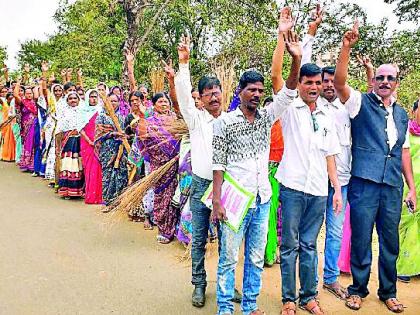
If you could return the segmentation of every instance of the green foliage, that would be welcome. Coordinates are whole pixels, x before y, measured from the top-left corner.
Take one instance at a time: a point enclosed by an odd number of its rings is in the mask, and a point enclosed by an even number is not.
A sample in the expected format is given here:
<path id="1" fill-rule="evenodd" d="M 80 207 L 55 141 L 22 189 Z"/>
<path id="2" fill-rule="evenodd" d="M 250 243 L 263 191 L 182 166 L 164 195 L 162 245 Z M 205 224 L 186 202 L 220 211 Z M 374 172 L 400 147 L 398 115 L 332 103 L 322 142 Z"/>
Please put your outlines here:
<path id="1" fill-rule="evenodd" d="M 0 63 L 2 63 L 6 61 L 7 59 L 7 51 L 6 47 L 4 47 L 0 46 Z"/>
<path id="2" fill-rule="evenodd" d="M 414 102 L 418 99 L 420 99 L 420 67 L 419 67 L 403 78 L 401 82 L 400 86 L 398 90 L 398 98 L 401 105 L 408 111 L 410 111 Z"/>
<path id="3" fill-rule="evenodd" d="M 318 1 L 312 0 L 290 0 L 286 1 L 266 0 L 173 0 L 163 12 L 136 56 L 135 76 L 139 82 L 144 83 L 150 80 L 150 70 L 160 66 L 160 60 L 173 59 L 176 65 L 177 57 L 177 45 L 182 34 L 190 34 L 192 43 L 191 58 L 191 68 L 195 82 L 201 76 L 212 72 L 213 65 L 225 60 L 235 65 L 237 77 L 245 70 L 252 68 L 259 70 L 268 78 L 270 77 L 271 58 L 276 44 L 278 11 L 285 4 L 292 7 L 296 20 L 295 30 L 302 36 L 306 31 L 310 12 Z M 49 60 L 57 78 L 62 68 L 82 68 L 86 83 L 93 86 L 97 81 L 120 82 L 121 78 L 123 58 L 122 48 L 127 37 L 127 27 L 126 16 L 122 6 L 113 0 L 81 0 L 75 1 L 61 0 L 60 7 L 54 17 L 58 25 L 58 33 L 51 35 L 46 42 L 30 40 L 22 44 L 18 57 L 20 66 L 28 62 L 34 71 L 39 71 L 41 60 Z M 335 57 L 339 49 L 344 32 L 350 28 L 355 18 L 360 20 L 360 41 L 352 52 L 352 56 L 369 54 L 375 66 L 385 63 L 397 63 L 404 78 L 402 82 L 400 95 L 403 102 L 409 104 L 418 88 L 417 82 L 419 70 L 420 30 L 388 33 L 388 20 L 384 19 L 377 25 L 368 23 L 366 12 L 355 4 L 339 4 L 332 0 L 324 0 L 322 4 L 329 6 L 314 43 L 314 56 L 331 52 Z M 353 58 L 349 82 L 362 90 L 366 90 L 365 73 L 361 67 L 356 66 Z M 144 34 L 159 5 L 145 8 L 138 31 L 139 36 Z M 288 76 L 290 60 L 286 53 L 283 76 Z M 271 81 L 267 79 L 267 87 L 271 86 Z M 164 0 L 158 0 L 158 4 Z"/>
<path id="4" fill-rule="evenodd" d="M 418 20 L 420 19 L 420 1 L 418 0 L 385 0 L 385 3 L 396 3 L 396 7 L 394 11 L 395 14 L 399 17 L 399 21 L 412 21 L 418 24 Z"/>

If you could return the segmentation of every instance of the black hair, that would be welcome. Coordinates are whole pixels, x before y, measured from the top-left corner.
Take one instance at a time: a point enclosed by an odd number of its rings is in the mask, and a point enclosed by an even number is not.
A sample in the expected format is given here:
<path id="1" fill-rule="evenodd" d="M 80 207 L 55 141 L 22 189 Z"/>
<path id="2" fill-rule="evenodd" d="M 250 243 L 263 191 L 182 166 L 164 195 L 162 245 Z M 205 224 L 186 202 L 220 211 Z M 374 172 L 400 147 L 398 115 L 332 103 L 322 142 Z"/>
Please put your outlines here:
<path id="1" fill-rule="evenodd" d="M 68 83 L 65 83 L 63 87 L 64 91 L 66 91 L 70 89 L 72 87 L 76 87 L 76 86 L 75 84 L 71 82 L 66 82 Z"/>
<path id="2" fill-rule="evenodd" d="M 419 105 L 419 100 L 415 101 L 413 105 L 413 110 L 412 108 L 413 112 L 417 110 Z"/>
<path id="3" fill-rule="evenodd" d="M 76 89 L 76 91 L 83 91 L 84 93 L 84 89 L 80 86 L 77 86 Z"/>
<path id="4" fill-rule="evenodd" d="M 313 63 L 307 63 L 301 66 L 299 77 L 299 82 L 301 82 L 304 76 L 305 77 L 313 77 L 321 74 L 322 72 L 321 68 L 315 64 Z"/>
<path id="5" fill-rule="evenodd" d="M 51 83 L 52 84 L 60 84 L 61 85 L 60 81 L 58 79 L 54 79 Z"/>
<path id="6" fill-rule="evenodd" d="M 273 97 L 271 96 L 267 97 L 266 97 L 263 102 L 263 106 L 265 106 L 273 102 Z"/>
<path id="7" fill-rule="evenodd" d="M 9 97 L 13 97 L 13 93 L 9 92 L 6 94 L 6 101 Z"/>
<path id="8" fill-rule="evenodd" d="M 154 106 L 158 100 L 163 97 L 167 99 L 169 102 L 170 104 L 171 102 L 169 98 L 166 94 L 167 93 L 161 92 L 157 92 L 159 93 L 154 94 L 152 98 L 152 102 Z"/>
<path id="9" fill-rule="evenodd" d="M 327 66 L 322 68 L 321 73 L 322 80 L 324 80 L 324 77 L 325 73 L 332 75 L 335 75 L 335 70 L 336 70 L 334 66 Z"/>
<path id="10" fill-rule="evenodd" d="M 243 89 L 249 84 L 260 82 L 264 85 L 264 78 L 259 72 L 252 70 L 250 70 L 243 73 L 239 81 L 239 86 L 241 90 Z"/>
<path id="11" fill-rule="evenodd" d="M 198 91 L 197 89 L 193 87 L 191 90 L 191 94 L 195 92 L 199 92 Z"/>
<path id="12" fill-rule="evenodd" d="M 218 87 L 221 89 L 222 89 L 221 84 L 218 78 L 213 76 L 204 76 L 199 80 L 198 87 L 199 94 L 202 95 L 205 88 L 206 89 L 210 89 L 214 87 Z"/>
<path id="13" fill-rule="evenodd" d="M 131 97 L 134 96 L 138 97 L 142 102 L 144 99 L 144 95 L 139 91 L 134 91 L 130 93 L 129 96 L 129 104 L 131 107 Z"/>

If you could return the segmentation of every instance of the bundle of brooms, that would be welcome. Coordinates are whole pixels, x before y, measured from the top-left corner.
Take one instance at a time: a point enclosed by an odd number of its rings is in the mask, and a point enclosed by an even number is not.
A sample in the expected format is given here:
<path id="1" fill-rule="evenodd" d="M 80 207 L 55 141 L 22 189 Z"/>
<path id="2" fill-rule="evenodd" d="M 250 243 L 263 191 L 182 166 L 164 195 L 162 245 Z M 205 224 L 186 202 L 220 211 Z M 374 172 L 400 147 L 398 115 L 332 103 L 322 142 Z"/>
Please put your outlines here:
<path id="1" fill-rule="evenodd" d="M 106 207 L 102 212 L 113 212 L 116 214 L 127 215 L 131 211 L 132 211 L 140 206 L 140 212 L 143 213 L 144 211 L 142 204 L 143 197 L 144 197 L 149 189 L 153 188 L 156 184 L 162 177 L 178 160 L 180 156 L 176 156 L 165 164 L 148 175 L 139 181 L 126 188 L 117 198 L 113 200 L 111 204 Z"/>

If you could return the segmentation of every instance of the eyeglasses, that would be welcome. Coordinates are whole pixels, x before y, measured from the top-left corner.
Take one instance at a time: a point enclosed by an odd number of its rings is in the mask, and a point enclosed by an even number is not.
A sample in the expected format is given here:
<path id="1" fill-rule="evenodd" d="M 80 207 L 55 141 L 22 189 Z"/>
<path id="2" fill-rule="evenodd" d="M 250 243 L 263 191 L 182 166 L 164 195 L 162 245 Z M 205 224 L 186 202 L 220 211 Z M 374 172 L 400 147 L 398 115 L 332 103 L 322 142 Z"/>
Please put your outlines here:
<path id="1" fill-rule="evenodd" d="M 379 75 L 375 77 L 375 80 L 379 82 L 383 82 L 385 79 L 386 77 L 387 81 L 391 82 L 395 82 L 397 81 L 397 77 L 390 75 L 385 76 L 383 75 Z"/>
<path id="2" fill-rule="evenodd" d="M 313 124 L 314 132 L 318 131 L 319 127 L 319 125 L 316 119 L 316 116 L 313 114 L 311 114 Z"/>
<path id="3" fill-rule="evenodd" d="M 219 97 L 221 95 L 221 91 L 215 91 L 211 92 L 205 93 L 200 96 L 204 97 L 208 97 L 211 98 L 212 96 Z"/>

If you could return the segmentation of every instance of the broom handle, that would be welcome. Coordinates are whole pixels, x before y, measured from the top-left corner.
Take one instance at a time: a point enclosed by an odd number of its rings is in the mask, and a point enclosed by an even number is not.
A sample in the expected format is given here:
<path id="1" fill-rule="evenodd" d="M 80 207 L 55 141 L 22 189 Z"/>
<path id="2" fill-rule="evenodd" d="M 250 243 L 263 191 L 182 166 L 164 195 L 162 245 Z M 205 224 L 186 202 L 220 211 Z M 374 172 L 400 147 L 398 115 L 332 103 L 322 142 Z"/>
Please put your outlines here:
<path id="1" fill-rule="evenodd" d="M 105 109 L 112 120 L 118 132 L 123 133 L 125 132 L 122 129 L 118 119 L 112 106 L 109 101 L 108 97 L 106 97 L 102 95 L 100 95 L 103 101 Z M 131 149 L 131 147 L 129 144 L 128 140 L 125 138 L 122 139 L 124 147 L 127 151 L 127 153 L 130 153 Z"/>
<path id="2" fill-rule="evenodd" d="M 0 124 L 0 129 L 2 129 L 12 122 L 13 120 L 16 116 L 17 115 L 12 115 L 14 116 L 9 116 L 7 119 L 7 120 Z"/>

